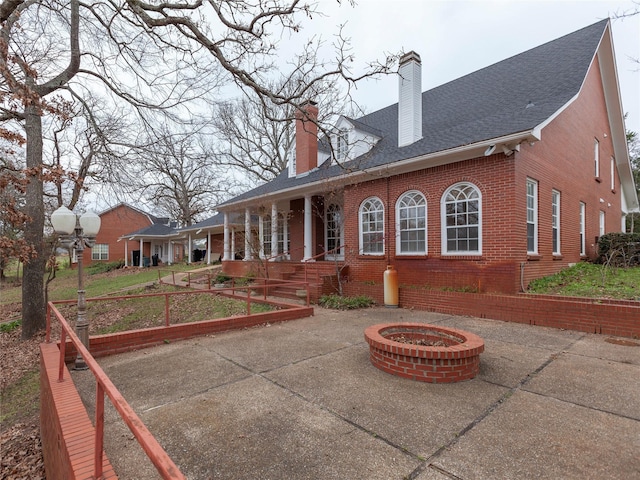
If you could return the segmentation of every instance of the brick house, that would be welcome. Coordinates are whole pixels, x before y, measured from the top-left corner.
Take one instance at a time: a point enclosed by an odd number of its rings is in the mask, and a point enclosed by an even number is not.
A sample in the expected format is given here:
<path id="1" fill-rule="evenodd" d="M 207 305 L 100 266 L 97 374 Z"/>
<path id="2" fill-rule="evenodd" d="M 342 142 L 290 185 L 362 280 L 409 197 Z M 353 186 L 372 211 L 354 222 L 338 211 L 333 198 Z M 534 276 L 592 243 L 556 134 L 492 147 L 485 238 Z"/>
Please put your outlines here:
<path id="1" fill-rule="evenodd" d="M 401 57 L 399 69 L 399 102 L 357 119 L 340 117 L 330 138 L 318 138 L 317 127 L 310 119 L 317 115 L 317 107 L 310 101 L 296 122 L 296 147 L 290 167 L 273 180 L 217 206 L 224 219 L 213 233 L 223 245 L 223 271 L 234 275 L 262 269 L 267 261 L 271 275 L 291 276 L 304 265 L 326 279 L 340 268 L 347 278 L 346 292 L 362 291 L 362 285 L 380 284 L 388 264 L 397 269 L 400 288 L 427 287 L 483 292 L 515 293 L 524 290 L 532 279 L 546 276 L 579 261 L 595 258 L 597 238 L 604 233 L 624 230 L 625 215 L 639 208 L 628 152 L 609 20 L 605 20 L 430 90 L 421 92 L 422 59 L 413 51 Z"/>
<path id="2" fill-rule="evenodd" d="M 126 265 L 142 266 L 141 261 L 155 254 L 159 254 L 159 258 L 166 263 L 182 259 L 184 250 L 181 242 L 173 241 L 178 235 L 169 219 L 156 217 L 123 202 L 100 213 L 101 224 L 94 247 L 90 249 L 85 249 L 83 259 L 85 266 L 94 262 L 111 262 L 124 260 Z M 141 259 L 140 251 L 144 252 Z"/>

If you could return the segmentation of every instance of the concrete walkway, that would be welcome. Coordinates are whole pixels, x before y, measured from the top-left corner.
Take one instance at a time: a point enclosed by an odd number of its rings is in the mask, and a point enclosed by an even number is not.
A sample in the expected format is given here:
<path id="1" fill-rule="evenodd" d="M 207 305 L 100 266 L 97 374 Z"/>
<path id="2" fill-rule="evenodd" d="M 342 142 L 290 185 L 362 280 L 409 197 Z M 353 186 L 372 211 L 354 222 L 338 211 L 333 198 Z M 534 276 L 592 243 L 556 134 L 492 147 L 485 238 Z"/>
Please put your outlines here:
<path id="1" fill-rule="evenodd" d="M 222 271 L 222 264 L 210 265 L 200 268 L 163 276 L 161 280 L 163 284 L 167 284 L 184 287 L 189 287 L 195 289 L 205 289 L 209 287 L 208 282 L 209 276 L 213 277 Z"/>
<path id="2" fill-rule="evenodd" d="M 99 360 L 101 365 L 188 479 L 342 479 L 416 479 L 420 480 L 473 479 L 640 479 L 640 345 L 629 346 L 612 343 L 623 339 L 473 318 L 382 308 L 345 312 L 317 309 L 313 318 L 195 339 Z M 371 366 L 363 333 L 366 326 L 391 321 L 423 322 L 455 327 L 478 334 L 486 340 L 478 378 L 457 384 L 426 384 L 391 376 Z M 126 427 L 108 406 L 105 449 L 120 479 L 159 478 Z M 95 384 L 89 372 L 72 373 L 84 400 L 93 410 Z"/>

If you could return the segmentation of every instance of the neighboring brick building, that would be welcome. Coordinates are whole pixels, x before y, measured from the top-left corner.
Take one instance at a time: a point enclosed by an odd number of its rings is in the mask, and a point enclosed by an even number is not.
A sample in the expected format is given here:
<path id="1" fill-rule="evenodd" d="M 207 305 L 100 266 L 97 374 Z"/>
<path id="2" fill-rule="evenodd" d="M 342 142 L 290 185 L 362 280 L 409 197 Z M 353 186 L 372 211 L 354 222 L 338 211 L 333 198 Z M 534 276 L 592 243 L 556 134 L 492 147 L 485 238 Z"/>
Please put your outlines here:
<path id="1" fill-rule="evenodd" d="M 140 266 L 140 249 L 143 253 L 142 261 L 144 266 L 144 258 L 151 258 L 154 254 L 158 254 L 161 261 L 168 263 L 182 259 L 184 249 L 181 241 L 175 241 L 178 235 L 173 224 L 166 218 L 155 217 L 125 203 L 121 203 L 100 213 L 101 225 L 94 247 L 90 249 L 85 249 L 83 260 L 85 265 L 100 261 L 109 262 L 124 260 L 127 265 Z"/>
<path id="2" fill-rule="evenodd" d="M 387 264 L 397 268 L 400 287 L 426 286 L 484 292 L 515 293 L 525 288 L 530 281 L 596 255 L 596 238 L 604 233 L 624 230 L 624 215 L 639 209 L 629 158 L 609 20 L 603 21 L 433 89 L 421 93 L 421 59 L 414 51 L 402 56 L 399 71 L 399 102 L 357 119 L 339 118 L 329 148 L 318 140 L 316 126 L 307 119 L 317 115 L 317 107 L 311 102 L 305 105 L 306 115 L 297 119 L 295 160 L 274 180 L 218 206 L 228 220 L 217 227 L 223 238 L 225 272 L 237 273 L 257 268 L 260 262 L 237 262 L 232 254 L 241 249 L 244 259 L 280 260 L 275 269 L 313 259 L 317 268 L 324 264 L 347 264 L 350 283 L 380 282 Z M 241 215 L 245 221 L 230 222 L 231 215 Z"/>

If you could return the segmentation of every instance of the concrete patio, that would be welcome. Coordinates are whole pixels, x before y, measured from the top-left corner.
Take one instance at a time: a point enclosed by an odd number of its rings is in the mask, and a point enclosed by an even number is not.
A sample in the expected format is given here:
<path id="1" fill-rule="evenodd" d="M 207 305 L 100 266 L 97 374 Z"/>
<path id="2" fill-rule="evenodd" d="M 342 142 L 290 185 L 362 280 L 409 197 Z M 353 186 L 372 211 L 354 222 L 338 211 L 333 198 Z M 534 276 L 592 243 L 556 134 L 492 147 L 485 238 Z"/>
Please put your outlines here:
<path id="1" fill-rule="evenodd" d="M 346 312 L 316 308 L 314 317 L 184 341 L 101 359 L 99 363 L 188 479 L 416 479 L 420 480 L 471 479 L 640 479 L 640 341 L 482 319 L 396 309 L 378 308 Z M 455 384 L 427 384 L 399 378 L 380 371 L 369 362 L 369 348 L 362 333 L 367 326 L 392 321 L 422 322 L 459 328 L 479 335 L 486 341 L 479 374 L 475 379 Z M 120 479 L 147 479 L 159 477 L 127 428 L 107 402 L 105 442 L 106 452 Z M 96 385 L 90 372 L 73 372 L 72 376 L 92 412 Z"/>

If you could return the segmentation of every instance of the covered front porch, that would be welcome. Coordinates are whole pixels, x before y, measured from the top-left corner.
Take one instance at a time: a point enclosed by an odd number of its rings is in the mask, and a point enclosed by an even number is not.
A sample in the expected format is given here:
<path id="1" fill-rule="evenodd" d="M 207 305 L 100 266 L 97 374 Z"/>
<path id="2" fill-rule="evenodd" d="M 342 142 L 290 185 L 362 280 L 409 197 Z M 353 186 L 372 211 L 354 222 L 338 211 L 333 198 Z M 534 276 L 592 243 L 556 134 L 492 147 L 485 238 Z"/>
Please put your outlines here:
<path id="1" fill-rule="evenodd" d="M 343 261 L 345 253 L 343 211 L 340 199 L 335 195 L 309 195 L 299 198 L 274 200 L 267 204 L 246 204 L 242 211 L 234 210 L 223 210 L 223 262 L 239 260 L 248 261 L 260 260 L 266 262 L 295 261 L 293 262 Z M 244 220 L 241 225 L 239 219 Z"/>
<path id="2" fill-rule="evenodd" d="M 257 204 L 255 198 L 252 204 L 243 204 L 241 210 L 228 208 L 222 211 L 223 272 L 227 274 L 237 276 L 254 276 L 275 279 L 306 281 L 310 284 L 311 297 L 316 298 L 323 294 L 341 292 L 341 283 L 346 277 L 343 211 L 340 195 L 307 194 L 301 198 L 280 198 Z"/>
<path id="3" fill-rule="evenodd" d="M 156 266 L 160 263 L 169 265 L 183 260 L 184 254 L 184 246 L 183 241 L 173 229 L 167 228 L 167 232 L 152 231 L 164 226 L 154 225 L 146 229 L 123 236 L 117 241 L 124 241 L 125 253 L 124 252 L 125 267 L 130 266 L 144 268 L 142 267 Z"/>

